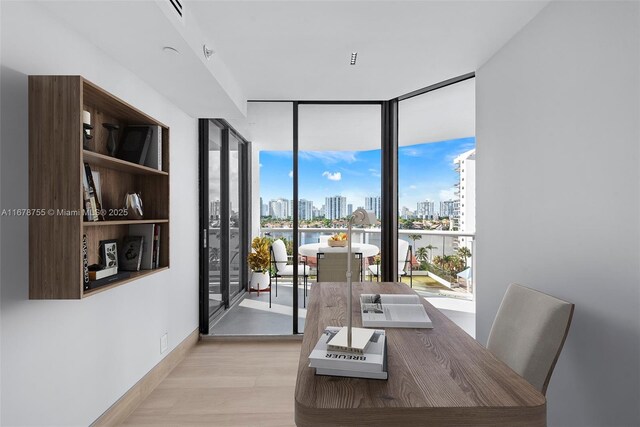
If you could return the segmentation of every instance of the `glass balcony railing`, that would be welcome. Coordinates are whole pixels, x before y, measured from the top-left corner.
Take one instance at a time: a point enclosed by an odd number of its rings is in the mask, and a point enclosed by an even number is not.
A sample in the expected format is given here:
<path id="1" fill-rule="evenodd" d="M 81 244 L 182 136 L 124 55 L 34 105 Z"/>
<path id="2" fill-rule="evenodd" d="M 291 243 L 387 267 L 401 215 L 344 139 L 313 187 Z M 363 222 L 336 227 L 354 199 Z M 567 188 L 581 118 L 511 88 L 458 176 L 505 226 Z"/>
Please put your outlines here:
<path id="1" fill-rule="evenodd" d="M 400 277 L 401 281 L 408 283 L 412 281 L 414 289 L 446 295 L 450 293 L 473 297 L 474 289 L 474 273 L 475 234 L 457 231 L 398 229 L 399 238 L 408 242 L 411 247 L 411 256 L 407 255 L 404 274 Z M 317 243 L 339 232 L 346 232 L 347 228 L 300 228 L 299 233 L 300 245 Z M 354 243 L 366 243 L 381 247 L 381 230 L 377 228 L 354 228 L 352 238 Z M 261 227 L 260 236 L 267 236 L 273 239 L 283 239 L 287 242 L 288 252 L 292 252 L 293 229 L 289 227 Z M 380 262 L 380 256 L 365 259 L 365 280 L 377 280 L 374 266 Z"/>

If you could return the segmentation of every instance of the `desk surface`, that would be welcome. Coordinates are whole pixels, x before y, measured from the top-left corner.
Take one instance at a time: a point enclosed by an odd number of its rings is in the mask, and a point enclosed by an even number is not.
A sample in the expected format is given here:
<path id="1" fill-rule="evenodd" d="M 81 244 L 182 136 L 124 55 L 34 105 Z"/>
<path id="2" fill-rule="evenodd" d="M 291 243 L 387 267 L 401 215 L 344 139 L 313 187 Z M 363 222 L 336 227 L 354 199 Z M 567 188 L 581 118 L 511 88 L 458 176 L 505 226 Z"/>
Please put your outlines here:
<path id="1" fill-rule="evenodd" d="M 325 327 L 346 325 L 346 283 L 319 283 L 311 286 L 295 393 L 295 419 L 298 426 L 415 425 L 444 426 L 546 426 L 546 401 L 544 396 L 424 299 L 425 308 L 434 325 L 434 329 L 409 329 L 387 328 L 389 377 L 387 381 L 316 376 L 313 368 L 309 368 L 308 356 Z M 404 283 L 354 283 L 353 326 L 361 326 L 359 293 L 413 293 Z"/>
<path id="2" fill-rule="evenodd" d="M 347 247 L 331 247 L 324 243 L 313 243 L 299 246 L 299 254 L 307 256 L 316 256 L 318 252 L 328 252 L 347 253 Z M 362 253 L 363 257 L 369 257 L 377 255 L 381 250 L 376 246 L 371 244 L 357 243 L 352 243 L 352 253 Z"/>

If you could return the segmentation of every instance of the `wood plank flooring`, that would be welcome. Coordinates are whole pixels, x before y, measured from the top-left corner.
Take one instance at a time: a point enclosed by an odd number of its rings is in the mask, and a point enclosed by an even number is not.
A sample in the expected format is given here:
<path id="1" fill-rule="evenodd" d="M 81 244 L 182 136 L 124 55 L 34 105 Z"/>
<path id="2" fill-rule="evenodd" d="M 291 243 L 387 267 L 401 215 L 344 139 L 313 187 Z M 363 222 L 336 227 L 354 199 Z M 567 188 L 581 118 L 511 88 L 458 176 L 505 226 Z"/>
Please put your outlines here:
<path id="1" fill-rule="evenodd" d="M 261 341 L 235 341 L 215 342 L 201 341 L 193 350 L 125 421 L 122 426 L 294 426 L 294 393 L 301 342 L 289 340 Z"/>

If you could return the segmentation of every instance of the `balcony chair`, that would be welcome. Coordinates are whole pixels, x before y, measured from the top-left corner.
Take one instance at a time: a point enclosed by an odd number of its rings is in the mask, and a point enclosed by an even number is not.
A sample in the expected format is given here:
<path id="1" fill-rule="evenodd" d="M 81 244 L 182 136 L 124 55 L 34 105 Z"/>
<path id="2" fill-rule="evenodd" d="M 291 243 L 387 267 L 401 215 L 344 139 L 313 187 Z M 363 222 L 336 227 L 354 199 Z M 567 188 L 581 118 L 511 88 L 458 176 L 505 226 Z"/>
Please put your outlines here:
<path id="1" fill-rule="evenodd" d="M 401 277 L 409 275 L 410 281 L 410 287 L 412 287 L 412 280 L 413 276 L 412 271 L 412 258 L 413 260 L 412 246 L 406 240 L 398 239 L 398 281 L 400 281 Z M 376 277 L 376 281 L 379 282 L 381 269 L 379 264 L 368 266 L 369 274 Z M 407 265 L 409 268 L 409 272 L 406 271 Z"/>
<path id="2" fill-rule="evenodd" d="M 574 305 L 543 293 L 512 283 L 507 290 L 499 308 L 487 341 L 487 349 L 530 383 L 543 394 L 545 394 L 554 368 L 566 339 L 573 315 Z"/>
<path id="3" fill-rule="evenodd" d="M 294 277 L 294 269 L 297 265 L 298 277 L 304 277 L 304 283 L 305 295 L 309 276 L 315 275 L 315 270 L 307 265 L 305 256 L 301 256 L 295 267 L 293 264 L 288 264 L 288 262 L 292 257 L 287 254 L 285 243 L 279 239 L 273 242 L 270 249 L 270 261 L 271 267 L 269 288 L 271 289 L 272 279 L 275 279 L 275 295 L 277 298 L 277 292 L 278 278 L 289 277 Z M 269 305 L 271 309 L 271 294 L 270 292 L 269 301 Z M 306 298 L 302 302 L 306 308 Z"/>

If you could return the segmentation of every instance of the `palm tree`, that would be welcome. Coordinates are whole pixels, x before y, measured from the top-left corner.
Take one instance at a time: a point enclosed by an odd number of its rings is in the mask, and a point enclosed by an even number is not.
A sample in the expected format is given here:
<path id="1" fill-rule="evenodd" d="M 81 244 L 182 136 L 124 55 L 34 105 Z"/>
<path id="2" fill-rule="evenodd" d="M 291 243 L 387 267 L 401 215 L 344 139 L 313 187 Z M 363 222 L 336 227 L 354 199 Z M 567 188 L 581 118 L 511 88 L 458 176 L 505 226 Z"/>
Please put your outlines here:
<path id="1" fill-rule="evenodd" d="M 427 261 L 428 259 L 428 252 L 426 248 L 424 247 L 422 247 L 416 250 L 416 257 L 418 261 L 422 263 Z"/>
<path id="2" fill-rule="evenodd" d="M 414 250 L 417 250 L 416 243 L 416 241 L 421 239 L 423 237 L 419 234 L 412 234 L 408 236 L 413 242 L 413 246 Z"/>
<path id="3" fill-rule="evenodd" d="M 468 258 L 472 256 L 472 254 L 469 248 L 462 246 L 457 249 L 457 255 L 463 259 L 465 268 L 467 266 L 467 262 Z"/>
<path id="4" fill-rule="evenodd" d="M 431 259 L 431 252 L 434 248 L 435 249 L 439 248 L 430 244 L 429 244 L 423 248 L 427 249 L 429 252 L 429 258 L 428 262 L 431 262 L 430 257 Z"/>

